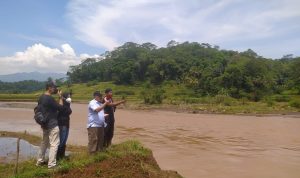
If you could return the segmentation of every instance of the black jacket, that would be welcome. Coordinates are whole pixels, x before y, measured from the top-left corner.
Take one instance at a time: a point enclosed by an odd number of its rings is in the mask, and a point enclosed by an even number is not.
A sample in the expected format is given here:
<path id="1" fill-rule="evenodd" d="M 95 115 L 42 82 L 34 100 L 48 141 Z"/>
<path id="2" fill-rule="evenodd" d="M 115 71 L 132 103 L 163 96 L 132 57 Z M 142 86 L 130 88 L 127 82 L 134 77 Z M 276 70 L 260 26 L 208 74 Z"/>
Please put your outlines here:
<path id="1" fill-rule="evenodd" d="M 59 111 L 58 116 L 58 126 L 65 126 L 69 128 L 70 124 L 70 116 L 72 112 L 71 107 L 70 109 L 70 104 L 65 101 L 63 101 L 63 107 L 61 111 Z"/>
<path id="2" fill-rule="evenodd" d="M 45 110 L 45 115 L 47 115 L 47 120 L 48 118 L 47 124 L 42 128 L 47 129 L 51 129 L 57 126 L 58 126 L 58 122 L 57 118 L 58 114 L 58 111 L 62 111 L 63 107 L 55 101 L 55 100 L 52 96 L 43 94 L 43 95 L 40 96 L 38 103 L 42 105 Z"/>

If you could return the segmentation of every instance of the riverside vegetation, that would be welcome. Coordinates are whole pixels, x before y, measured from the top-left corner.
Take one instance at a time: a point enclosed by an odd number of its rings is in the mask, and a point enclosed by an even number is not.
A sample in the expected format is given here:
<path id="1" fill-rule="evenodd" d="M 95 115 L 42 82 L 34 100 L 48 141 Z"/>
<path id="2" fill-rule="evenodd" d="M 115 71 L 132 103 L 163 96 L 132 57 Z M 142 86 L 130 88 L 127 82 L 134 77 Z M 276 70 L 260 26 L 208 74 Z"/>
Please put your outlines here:
<path id="1" fill-rule="evenodd" d="M 128 42 L 112 51 L 105 52 L 98 58 L 89 58 L 82 61 L 79 65 L 71 66 L 67 74 L 67 80 L 56 80 L 61 85 L 64 91 L 72 91 L 75 101 L 87 101 L 94 90 L 103 90 L 107 87 L 113 88 L 116 98 L 125 98 L 129 101 L 126 107 L 133 108 L 162 108 L 187 110 L 197 112 L 240 113 L 281 113 L 298 112 L 300 107 L 300 57 L 293 57 L 293 55 L 286 55 L 279 59 L 268 59 L 260 56 L 250 49 L 243 52 L 224 50 L 206 43 L 188 42 L 180 43 L 171 40 L 166 47 L 160 48 L 150 43 L 139 44 Z M 20 89 L 13 92 L 8 92 L 0 87 L 0 91 L 7 94 L 0 94 L 0 100 L 35 101 L 41 90 L 37 91 L 32 90 L 26 93 Z"/>

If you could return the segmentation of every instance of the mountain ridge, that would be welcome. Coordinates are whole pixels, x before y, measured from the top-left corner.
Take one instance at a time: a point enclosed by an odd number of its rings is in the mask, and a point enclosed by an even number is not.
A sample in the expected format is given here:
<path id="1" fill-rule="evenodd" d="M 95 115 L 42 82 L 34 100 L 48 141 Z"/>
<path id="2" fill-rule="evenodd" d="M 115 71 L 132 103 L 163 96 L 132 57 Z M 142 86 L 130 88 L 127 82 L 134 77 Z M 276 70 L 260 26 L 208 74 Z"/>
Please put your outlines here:
<path id="1" fill-rule="evenodd" d="M 32 72 L 20 72 L 22 73 L 17 73 L 2 75 L 0 75 L 0 81 L 5 82 L 15 82 L 27 80 L 45 81 L 50 77 L 55 80 L 56 79 L 65 78 L 66 76 L 66 74 L 62 73 L 50 73 Z"/>

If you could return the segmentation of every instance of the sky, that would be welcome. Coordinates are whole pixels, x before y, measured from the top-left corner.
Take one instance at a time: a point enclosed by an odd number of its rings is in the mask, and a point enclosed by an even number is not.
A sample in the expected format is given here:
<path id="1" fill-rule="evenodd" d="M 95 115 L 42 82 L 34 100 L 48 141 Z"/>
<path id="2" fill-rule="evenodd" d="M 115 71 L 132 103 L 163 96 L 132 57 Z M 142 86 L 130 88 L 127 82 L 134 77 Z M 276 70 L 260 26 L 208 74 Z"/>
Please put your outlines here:
<path id="1" fill-rule="evenodd" d="M 250 1 L 244 0 L 67 0 L 1 0 L 0 5 L 0 75 L 21 72 L 55 72 L 66 73 L 71 65 L 77 65 L 84 59 L 88 57 L 98 57 L 106 51 L 110 51 L 126 42 L 135 42 L 140 44 L 150 42 L 164 48 L 168 42 L 172 40 L 180 42 L 190 41 L 191 42 L 208 43 L 212 45 L 218 45 L 222 49 L 240 51 L 251 49 L 261 56 L 274 59 L 280 58 L 284 55 L 291 54 L 295 57 L 300 55 L 300 0 L 254 0 Z"/>

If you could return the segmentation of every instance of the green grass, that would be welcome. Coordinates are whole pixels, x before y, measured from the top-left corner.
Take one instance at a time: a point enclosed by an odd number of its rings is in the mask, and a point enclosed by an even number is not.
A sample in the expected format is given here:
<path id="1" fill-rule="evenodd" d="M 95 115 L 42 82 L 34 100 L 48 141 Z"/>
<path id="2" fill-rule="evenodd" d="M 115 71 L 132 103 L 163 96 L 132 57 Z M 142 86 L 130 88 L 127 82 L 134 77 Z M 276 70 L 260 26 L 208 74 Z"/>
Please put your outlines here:
<path id="1" fill-rule="evenodd" d="M 41 94 L 37 93 L 34 93 L 36 94 L 0 94 L 0 101 L 37 101 L 39 95 Z"/>

